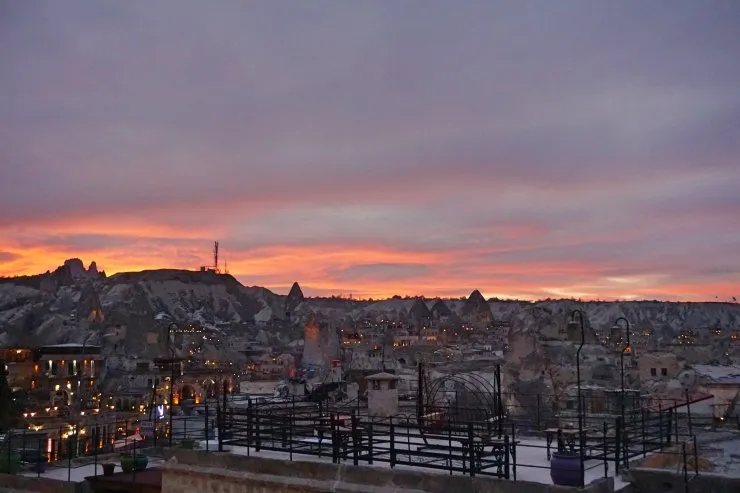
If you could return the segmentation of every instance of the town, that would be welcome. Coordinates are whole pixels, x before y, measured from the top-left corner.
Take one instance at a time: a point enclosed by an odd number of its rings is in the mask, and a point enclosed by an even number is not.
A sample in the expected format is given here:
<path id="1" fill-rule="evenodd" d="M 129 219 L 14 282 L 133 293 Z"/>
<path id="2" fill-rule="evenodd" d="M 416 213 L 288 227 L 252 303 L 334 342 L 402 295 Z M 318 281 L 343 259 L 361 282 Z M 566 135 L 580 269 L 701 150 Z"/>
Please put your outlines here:
<path id="1" fill-rule="evenodd" d="M 6 417 L 5 448 L 21 455 L 5 454 L 3 460 L 32 465 L 37 473 L 89 457 L 104 457 L 154 446 L 175 446 L 253 449 L 256 441 L 276 440 L 273 432 L 255 436 L 252 423 L 245 438 L 245 413 L 263 409 L 270 417 L 315 412 L 317 421 L 334 414 L 374 420 L 394 418 L 406 421 L 406 441 L 413 426 L 425 441 L 438 435 L 437 429 L 457 434 L 469 423 L 488 423 L 488 433 L 514 441 L 514 435 L 546 438 L 548 458 L 552 442 L 561 435 L 591 440 L 583 426 L 600 436 L 593 422 L 601 420 L 623 430 L 618 438 L 599 437 L 604 446 L 612 449 L 610 478 L 638 455 L 668 447 L 704 428 L 715 434 L 740 430 L 740 375 L 739 306 L 728 302 L 707 305 L 721 314 L 713 325 L 668 327 L 652 323 L 638 312 L 597 326 L 588 319 L 590 304 L 571 300 L 528 302 L 486 300 L 477 289 L 462 299 L 393 298 L 381 301 L 306 298 L 296 282 L 289 293 L 254 311 L 253 320 L 225 321 L 197 307 L 190 317 L 173 317 L 172 303 L 153 303 L 146 320 L 121 313 L 121 292 L 145 286 L 150 293 L 166 286 L 180 303 L 186 290 L 205 289 L 212 293 L 234 282 L 232 277 L 212 269 L 127 274 L 108 278 L 71 260 L 54 273 L 4 283 L 6 296 L 17 284 L 42 288 L 55 293 L 48 316 L 79 341 L 33 345 L 8 344 L 0 350 L 15 415 Z M 492 468 L 508 479 L 515 473 L 494 459 L 481 459 L 480 474 Z M 62 310 L 54 309 L 59 293 L 71 291 L 77 301 Z M 519 444 L 518 476 L 527 477 L 524 445 Z M 298 454 L 318 427 L 288 446 Z M 462 463 L 447 462 L 450 470 L 471 468 Z M 716 466 L 716 470 L 733 470 L 732 460 Z M 642 429 L 625 432 L 638 418 Z M 294 421 L 296 439 L 305 432 Z M 650 310 L 661 304 L 645 302 Z"/>

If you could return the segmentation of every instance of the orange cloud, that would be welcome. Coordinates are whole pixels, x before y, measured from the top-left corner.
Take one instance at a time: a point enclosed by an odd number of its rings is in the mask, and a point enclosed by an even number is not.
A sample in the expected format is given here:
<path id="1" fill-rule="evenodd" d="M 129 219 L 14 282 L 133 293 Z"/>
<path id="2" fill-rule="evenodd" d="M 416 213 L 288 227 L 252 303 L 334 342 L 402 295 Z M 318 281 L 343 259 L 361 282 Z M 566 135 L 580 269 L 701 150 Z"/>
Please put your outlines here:
<path id="1" fill-rule="evenodd" d="M 252 249 L 230 250 L 227 242 L 223 243 L 222 260 L 226 260 L 230 272 L 246 285 L 260 285 L 285 294 L 293 281 L 298 281 L 307 294 L 351 294 L 359 298 L 383 298 L 395 295 L 416 295 L 452 297 L 465 295 L 477 288 L 487 296 L 532 299 L 551 297 L 580 297 L 586 299 L 647 298 L 686 300 L 726 300 L 736 294 L 737 284 L 721 279 L 693 283 L 668 275 L 608 276 L 610 265 L 597 259 L 552 261 L 496 260 L 498 253 L 477 249 L 422 250 L 374 244 L 333 243 L 298 245 L 268 245 Z M 96 217 L 81 222 L 75 218 L 55 223 L 40 223 L 0 230 L 0 276 L 7 276 L 38 273 L 53 269 L 68 258 L 81 257 L 86 263 L 95 260 L 109 275 L 117 272 L 164 268 L 194 269 L 211 263 L 211 247 L 217 228 L 188 229 L 122 217 L 118 221 Z M 516 254 L 527 253 L 526 249 L 511 249 Z"/>

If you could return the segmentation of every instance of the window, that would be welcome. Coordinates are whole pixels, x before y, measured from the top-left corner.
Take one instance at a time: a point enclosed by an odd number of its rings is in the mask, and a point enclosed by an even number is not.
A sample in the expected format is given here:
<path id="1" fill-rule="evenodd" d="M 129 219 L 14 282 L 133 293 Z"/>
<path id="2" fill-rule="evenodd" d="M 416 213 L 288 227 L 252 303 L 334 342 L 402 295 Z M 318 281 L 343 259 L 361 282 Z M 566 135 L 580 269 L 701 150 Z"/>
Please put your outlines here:
<path id="1" fill-rule="evenodd" d="M 666 376 L 668 375 L 667 368 L 661 368 L 661 374 L 662 376 Z"/>
<path id="2" fill-rule="evenodd" d="M 650 371 L 651 376 L 657 376 L 657 372 L 656 368 L 651 368 Z"/>

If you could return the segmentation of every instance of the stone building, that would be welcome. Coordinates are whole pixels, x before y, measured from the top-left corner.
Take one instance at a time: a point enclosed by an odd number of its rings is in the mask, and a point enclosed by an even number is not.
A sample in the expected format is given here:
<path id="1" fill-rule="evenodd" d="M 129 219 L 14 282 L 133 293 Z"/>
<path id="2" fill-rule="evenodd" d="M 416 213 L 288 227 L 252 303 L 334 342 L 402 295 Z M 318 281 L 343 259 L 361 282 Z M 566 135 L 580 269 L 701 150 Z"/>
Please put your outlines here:
<path id="1" fill-rule="evenodd" d="M 652 380 L 666 380 L 675 379 L 678 375 L 682 368 L 675 354 L 668 352 L 643 352 L 638 359 L 638 369 L 640 380 L 644 382 Z"/>
<path id="2" fill-rule="evenodd" d="M 393 374 L 382 372 L 366 377 L 369 386 L 367 391 L 368 395 L 368 415 L 376 417 L 387 417 L 396 415 L 398 412 L 398 393 L 397 382 L 399 377 Z"/>

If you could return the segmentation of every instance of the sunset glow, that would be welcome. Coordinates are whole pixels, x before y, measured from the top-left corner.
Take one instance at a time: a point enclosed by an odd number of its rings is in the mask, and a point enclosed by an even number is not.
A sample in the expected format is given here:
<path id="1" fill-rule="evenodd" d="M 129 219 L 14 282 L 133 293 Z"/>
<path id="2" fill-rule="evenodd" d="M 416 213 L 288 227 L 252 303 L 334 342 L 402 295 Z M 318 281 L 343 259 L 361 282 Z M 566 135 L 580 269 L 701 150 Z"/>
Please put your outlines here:
<path id="1" fill-rule="evenodd" d="M 260 285 L 285 295 L 296 280 L 306 294 L 381 298 L 396 295 L 463 296 L 478 288 L 487 297 L 523 298 L 646 299 L 727 301 L 740 295 L 740 39 L 733 2 L 673 0 L 610 2 L 601 10 L 590 1 L 541 2 L 536 10 L 522 2 L 293 2 L 289 10 L 275 2 L 237 2 L 214 9 L 200 2 L 90 2 L 9 2 L 0 20 L 0 276 L 42 273 L 75 256 L 107 273 L 162 268 L 196 269 L 211 262 L 212 241 L 219 240 L 229 272 L 246 285 Z"/>

